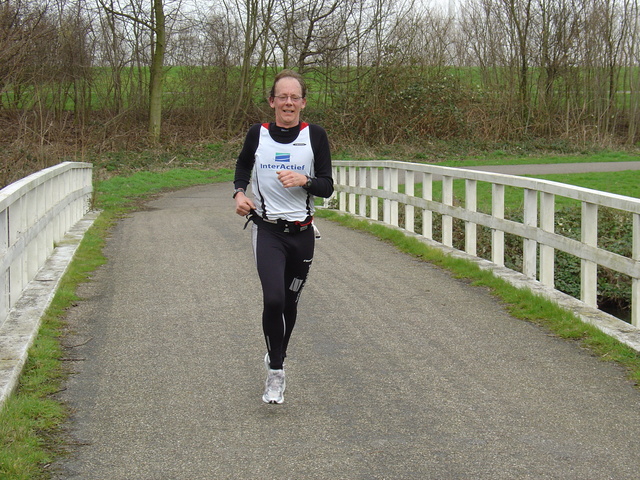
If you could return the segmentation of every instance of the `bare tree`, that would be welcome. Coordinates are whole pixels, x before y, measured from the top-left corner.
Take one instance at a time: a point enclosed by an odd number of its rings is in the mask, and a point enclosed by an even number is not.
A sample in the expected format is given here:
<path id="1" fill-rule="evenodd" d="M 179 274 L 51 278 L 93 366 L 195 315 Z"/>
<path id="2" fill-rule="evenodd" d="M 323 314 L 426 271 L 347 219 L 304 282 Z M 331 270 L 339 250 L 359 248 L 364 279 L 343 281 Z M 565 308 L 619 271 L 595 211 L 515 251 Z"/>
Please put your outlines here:
<path id="1" fill-rule="evenodd" d="M 27 86 L 39 82 L 43 77 L 37 78 L 42 71 L 43 62 L 40 61 L 40 56 L 51 51 L 56 33 L 55 27 L 48 18 L 46 5 L 31 5 L 26 2 L 18 2 L 14 3 L 4 2 L 0 5 L 0 94 L 0 107 L 3 101 L 8 101 L 11 107 L 20 107 L 23 92 L 27 90 Z"/>
<path id="2" fill-rule="evenodd" d="M 156 142 L 160 139 L 162 115 L 162 100 L 164 83 L 165 67 L 164 62 L 167 49 L 167 38 L 168 32 L 167 17 L 165 13 L 165 3 L 161 0 L 153 0 L 149 10 L 144 5 L 134 0 L 129 3 L 115 7 L 113 0 L 109 3 L 105 0 L 98 0 L 102 8 L 107 14 L 114 15 L 127 20 L 145 29 L 149 32 L 151 55 L 149 75 L 149 116 L 148 129 L 149 137 L 152 142 Z M 178 11 L 180 7 L 179 3 L 174 6 L 174 12 Z"/>
<path id="3" fill-rule="evenodd" d="M 242 55 L 240 67 L 240 76 L 235 94 L 236 100 L 227 122 L 230 133 L 235 133 L 244 128 L 247 114 L 251 107 L 256 84 L 261 75 L 262 70 L 266 64 L 267 52 L 269 45 L 266 39 L 275 5 L 275 0 L 224 0 L 228 12 L 239 12 L 240 16 L 239 22 L 242 32 Z"/>
<path id="4" fill-rule="evenodd" d="M 538 88 L 538 109 L 540 118 L 539 123 L 543 123 L 548 134 L 554 134 L 554 120 L 568 111 L 572 88 L 576 85 L 572 80 L 571 67 L 575 65 L 576 45 L 580 30 L 581 2 L 577 0 L 538 0 L 539 18 L 538 28 L 536 34 L 538 49 L 537 63 L 541 66 Z M 571 116 L 564 114 L 564 129 L 567 134 L 570 129 L 569 121 Z"/>
<path id="5" fill-rule="evenodd" d="M 529 122 L 530 108 L 529 86 L 530 40 L 530 29 L 532 22 L 532 0 L 501 0 L 506 12 L 506 17 L 508 20 L 507 29 L 515 53 L 514 58 L 518 65 L 519 91 L 522 113 L 522 117 L 525 124 Z"/>
<path id="6" fill-rule="evenodd" d="M 638 122 L 640 121 L 640 73 L 637 68 L 631 67 L 640 64 L 640 10 L 638 0 L 634 0 L 630 4 L 629 8 L 630 12 L 629 38 L 626 46 L 626 50 L 627 68 L 625 95 L 628 99 L 628 105 L 627 116 L 629 123 L 627 135 L 627 144 L 634 144 L 638 136 L 639 130 Z"/>

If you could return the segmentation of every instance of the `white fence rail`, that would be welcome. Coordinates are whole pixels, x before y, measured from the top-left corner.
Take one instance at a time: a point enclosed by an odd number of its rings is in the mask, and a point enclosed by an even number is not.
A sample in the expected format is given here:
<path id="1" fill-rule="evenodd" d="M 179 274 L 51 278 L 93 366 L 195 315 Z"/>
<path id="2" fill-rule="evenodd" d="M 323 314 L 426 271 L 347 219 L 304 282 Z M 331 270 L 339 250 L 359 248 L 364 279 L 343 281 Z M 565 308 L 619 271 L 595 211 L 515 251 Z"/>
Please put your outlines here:
<path id="1" fill-rule="evenodd" d="M 61 240 L 67 231 L 81 219 L 89 210 L 92 191 L 92 167 L 91 163 L 65 162 L 53 167 L 42 170 L 16 182 L 0 190 L 0 324 L 2 323 L 28 284 L 34 277 L 54 250 L 55 244 Z"/>
<path id="2" fill-rule="evenodd" d="M 523 256 L 522 273 L 548 287 L 554 288 L 555 262 L 555 250 L 562 251 L 581 259 L 580 300 L 597 309 L 597 273 L 599 265 L 631 277 L 632 300 L 631 323 L 638 328 L 640 323 L 640 199 L 632 198 L 544 180 L 438 166 L 391 161 L 333 161 L 338 210 L 375 220 L 419 234 L 433 241 L 433 213 L 440 214 L 442 219 L 442 237 L 439 243 L 453 248 L 453 218 L 464 222 L 464 251 L 470 255 L 477 256 L 477 225 L 491 229 L 491 261 L 498 266 L 504 266 L 505 244 L 504 233 L 520 236 L 523 242 Z M 598 207 L 606 207 L 630 214 L 633 234 L 632 256 L 626 257 L 598 247 Z M 581 240 L 572 239 L 555 232 L 556 197 L 573 199 L 581 204 Z M 523 189 L 524 220 L 520 222 L 505 218 L 505 186 Z M 477 206 L 477 188 L 482 183 L 490 184 L 491 194 L 491 213 L 479 212 Z M 464 199 L 454 198 L 454 180 L 464 181 Z M 440 198 L 433 200 L 433 188 L 435 181 L 442 182 Z M 415 232 L 416 212 L 422 223 L 421 232 Z M 400 208 L 404 209 L 404 222 L 399 226 Z M 421 197 L 415 196 L 416 185 L 421 186 Z M 382 219 L 379 219 L 380 201 L 382 201 Z"/>

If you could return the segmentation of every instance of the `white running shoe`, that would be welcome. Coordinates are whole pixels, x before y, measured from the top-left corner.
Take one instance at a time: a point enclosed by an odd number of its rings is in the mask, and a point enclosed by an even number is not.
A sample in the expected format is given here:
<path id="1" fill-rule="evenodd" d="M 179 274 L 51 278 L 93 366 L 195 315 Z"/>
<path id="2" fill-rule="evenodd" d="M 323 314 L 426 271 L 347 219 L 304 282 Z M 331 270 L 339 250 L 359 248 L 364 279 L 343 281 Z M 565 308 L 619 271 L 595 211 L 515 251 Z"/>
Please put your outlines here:
<path id="1" fill-rule="evenodd" d="M 269 369 L 265 385 L 265 391 L 262 398 L 265 403 L 272 404 L 282 404 L 284 400 L 284 396 L 283 396 L 286 384 L 285 379 L 285 373 L 283 369 L 279 370 L 273 370 Z"/>

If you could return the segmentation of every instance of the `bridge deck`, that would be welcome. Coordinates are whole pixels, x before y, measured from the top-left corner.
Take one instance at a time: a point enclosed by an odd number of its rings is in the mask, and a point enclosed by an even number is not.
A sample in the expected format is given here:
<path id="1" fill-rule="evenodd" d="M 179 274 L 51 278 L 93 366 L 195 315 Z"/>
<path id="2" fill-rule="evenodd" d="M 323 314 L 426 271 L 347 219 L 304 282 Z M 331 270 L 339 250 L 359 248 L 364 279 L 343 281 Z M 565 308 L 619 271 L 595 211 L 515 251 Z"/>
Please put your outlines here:
<path id="1" fill-rule="evenodd" d="M 535 326 L 511 317 L 487 291 L 451 277 L 447 272 L 404 255 L 373 237 L 319 220 L 323 238 L 318 242 L 314 264 L 300 304 L 300 314 L 288 357 L 286 402 L 280 406 L 264 405 L 260 398 L 264 379 L 259 287 L 251 253 L 249 231 L 232 211 L 228 184 L 192 188 L 163 196 L 117 224 L 105 250 L 109 261 L 81 291 L 84 299 L 69 315 L 73 335 L 67 339 L 74 372 L 61 396 L 74 410 L 69 425 L 72 454 L 52 467 L 56 479 L 105 479 L 392 479 L 637 478 L 640 461 L 640 392 L 626 380 L 622 368 L 596 359 L 574 344 L 554 337 Z"/>

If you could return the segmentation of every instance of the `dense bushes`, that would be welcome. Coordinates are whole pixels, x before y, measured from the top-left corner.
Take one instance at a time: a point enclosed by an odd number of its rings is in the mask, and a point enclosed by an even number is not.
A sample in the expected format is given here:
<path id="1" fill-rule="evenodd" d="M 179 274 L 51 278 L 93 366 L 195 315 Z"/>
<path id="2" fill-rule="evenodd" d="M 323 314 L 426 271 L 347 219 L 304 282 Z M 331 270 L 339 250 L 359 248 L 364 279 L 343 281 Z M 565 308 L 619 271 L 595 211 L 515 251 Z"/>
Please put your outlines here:
<path id="1" fill-rule="evenodd" d="M 360 143 L 381 144 L 413 143 L 420 139 L 449 139 L 471 135 L 465 124 L 465 111 L 469 96 L 457 78 L 444 72 L 437 72 L 421 77 L 416 74 L 412 75 L 410 69 L 386 69 L 377 74 L 362 78 L 357 88 L 346 89 L 329 105 L 315 105 L 312 99 L 304 115 L 322 123 L 338 141 L 346 139 Z"/>

